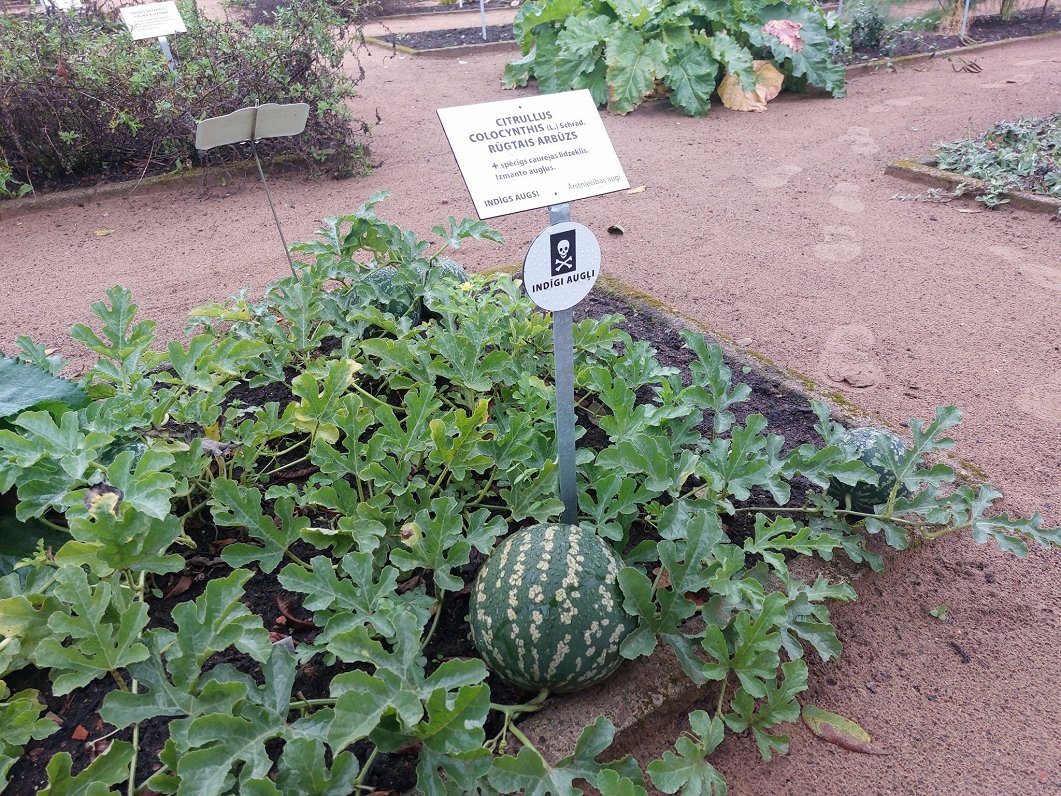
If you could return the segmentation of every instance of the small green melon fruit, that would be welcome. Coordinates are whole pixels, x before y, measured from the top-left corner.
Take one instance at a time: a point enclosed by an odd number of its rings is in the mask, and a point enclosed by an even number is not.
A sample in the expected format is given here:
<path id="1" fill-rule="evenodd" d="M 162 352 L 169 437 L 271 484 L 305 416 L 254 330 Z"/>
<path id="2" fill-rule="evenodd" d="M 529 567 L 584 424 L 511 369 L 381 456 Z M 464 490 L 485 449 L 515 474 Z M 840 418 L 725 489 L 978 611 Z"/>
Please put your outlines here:
<path id="1" fill-rule="evenodd" d="M 877 428 L 865 427 L 848 430 L 842 437 L 839 445 L 852 456 L 868 466 L 877 475 L 873 480 L 860 481 L 853 485 L 845 484 L 834 478 L 829 481 L 827 494 L 840 503 L 840 509 L 863 513 L 873 513 L 875 506 L 887 502 L 895 482 L 895 475 L 886 467 L 883 451 L 890 448 L 898 458 L 904 455 L 907 449 L 897 437 L 886 431 Z M 901 484 L 896 495 L 901 497 L 910 494 Z"/>
<path id="2" fill-rule="evenodd" d="M 617 669 L 622 660 L 619 650 L 621 642 L 637 627 L 635 619 L 624 612 L 617 577 L 623 563 L 610 545 L 596 534 L 573 525 L 539 524 L 519 531 L 502 541 L 479 571 L 471 592 L 469 618 L 473 642 L 490 668 L 508 682 L 529 690 L 575 691 L 601 682 Z"/>

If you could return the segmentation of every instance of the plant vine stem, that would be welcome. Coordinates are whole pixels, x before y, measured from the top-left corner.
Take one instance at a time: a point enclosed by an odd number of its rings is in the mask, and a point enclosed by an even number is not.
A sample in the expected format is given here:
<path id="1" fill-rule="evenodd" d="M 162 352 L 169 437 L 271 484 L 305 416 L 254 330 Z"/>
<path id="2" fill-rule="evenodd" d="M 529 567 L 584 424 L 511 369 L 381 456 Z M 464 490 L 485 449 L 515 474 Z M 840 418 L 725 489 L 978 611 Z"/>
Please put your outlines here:
<path id="1" fill-rule="evenodd" d="M 724 704 L 724 700 L 728 685 L 729 675 L 728 671 L 726 677 L 722 682 L 718 699 L 716 705 L 715 717 L 719 718 L 721 717 Z"/>
<path id="2" fill-rule="evenodd" d="M 434 496 L 440 488 L 445 478 L 450 472 L 449 464 L 445 464 L 438 478 L 431 487 L 430 496 Z"/>
<path id="3" fill-rule="evenodd" d="M 284 553 L 290 560 L 308 570 L 312 568 L 304 560 L 289 549 L 285 549 Z"/>
<path id="4" fill-rule="evenodd" d="M 193 516 L 198 513 L 209 505 L 209 499 L 205 499 L 196 505 L 192 506 L 189 498 L 189 510 L 182 516 L 182 520 Z"/>
<path id="5" fill-rule="evenodd" d="M 315 698 L 313 699 L 306 699 L 293 701 L 288 704 L 288 710 L 298 710 L 313 707 L 330 707 L 336 704 L 338 698 Z"/>
<path id="6" fill-rule="evenodd" d="M 286 454 L 307 443 L 308 439 L 302 438 L 282 450 L 275 452 L 272 457 L 274 459 Z"/>
<path id="7" fill-rule="evenodd" d="M 930 532 L 922 532 L 923 537 L 928 540 L 935 540 L 951 533 L 963 530 L 971 526 L 971 524 L 964 524 L 959 526 L 950 526 L 942 528 L 938 531 Z"/>
<path id="8" fill-rule="evenodd" d="M 466 504 L 466 507 L 473 508 L 486 508 L 503 513 L 511 513 L 511 510 L 508 506 L 492 504 L 492 503 L 472 501 Z"/>
<path id="9" fill-rule="evenodd" d="M 133 723 L 131 740 L 132 750 L 132 756 L 130 760 L 127 788 L 127 796 L 135 796 L 136 790 L 136 783 L 135 776 L 138 759 L 139 739 L 139 722 Z M 143 602 L 147 575 L 146 571 L 141 571 L 134 585 L 136 600 Z M 135 695 L 138 691 L 138 679 L 132 678 L 130 687 L 131 693 Z M 127 573 L 131 582 L 131 573 Z"/>
<path id="10" fill-rule="evenodd" d="M 509 715 L 517 715 L 528 712 L 534 712 L 540 709 L 548 697 L 551 693 L 550 689 L 544 687 L 537 695 L 528 702 L 517 705 L 502 705 L 491 702 L 489 706 L 491 710 L 495 710 Z"/>
<path id="11" fill-rule="evenodd" d="M 436 595 L 437 607 L 428 632 L 421 644 L 421 651 L 426 649 L 439 624 L 444 602 L 445 591 L 436 589 Z"/>
<path id="12" fill-rule="evenodd" d="M 127 796 L 135 796 L 136 790 L 135 776 L 137 764 L 139 740 L 139 721 L 133 725 L 131 741 L 132 749 L 132 757 L 129 764 L 129 774 L 127 788 Z M 132 693 L 137 694 L 137 682 L 134 678 L 132 681 Z"/>
<path id="13" fill-rule="evenodd" d="M 475 498 L 473 502 L 477 503 L 483 500 L 487 492 L 494 482 L 495 471 L 491 469 L 490 475 L 483 487 Z"/>
<path id="14" fill-rule="evenodd" d="M 351 388 L 360 395 L 368 399 L 380 407 L 386 407 L 398 414 L 404 415 L 405 411 L 404 407 L 398 407 L 394 406 L 372 394 L 355 383 L 351 383 Z"/>
<path id="15" fill-rule="evenodd" d="M 524 746 L 529 748 L 534 752 L 544 759 L 540 752 L 529 739 L 515 724 L 510 724 L 509 729 L 511 732 Z"/>
<path id="16" fill-rule="evenodd" d="M 837 515 L 853 516 L 863 518 L 881 518 L 910 527 L 932 527 L 940 524 L 930 522 L 909 520 L 902 518 L 863 512 L 859 512 L 847 510 L 837 510 L 833 513 Z M 738 513 L 754 512 L 759 513 L 799 513 L 811 515 L 823 515 L 825 510 L 818 508 L 788 507 L 740 507 L 733 510 Z M 948 530 L 958 530 L 967 526 L 958 526 Z"/>
<path id="17" fill-rule="evenodd" d="M 306 453 L 306 455 L 297 459 L 279 466 L 259 475 L 259 479 L 265 478 L 285 469 L 289 468 L 307 461 L 310 459 L 310 455 Z"/>
<path id="18" fill-rule="evenodd" d="M 47 519 L 42 516 L 36 519 L 37 521 L 53 530 L 68 534 L 71 531 L 68 527 L 60 525 Z"/>
<path id="19" fill-rule="evenodd" d="M 378 747 L 373 747 L 372 751 L 370 754 L 353 784 L 353 788 L 355 793 L 359 792 L 362 789 L 363 783 L 379 751 Z"/>

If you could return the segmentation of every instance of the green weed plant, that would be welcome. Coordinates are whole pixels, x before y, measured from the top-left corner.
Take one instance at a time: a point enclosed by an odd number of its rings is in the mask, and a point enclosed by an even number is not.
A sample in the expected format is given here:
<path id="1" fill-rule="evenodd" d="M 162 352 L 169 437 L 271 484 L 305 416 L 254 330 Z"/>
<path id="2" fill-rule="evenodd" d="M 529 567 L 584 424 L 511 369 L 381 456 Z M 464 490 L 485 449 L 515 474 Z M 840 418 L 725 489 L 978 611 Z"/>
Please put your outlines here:
<path id="1" fill-rule="evenodd" d="M 975 198 L 990 208 L 1009 202 L 1005 194 L 1012 191 L 1026 191 L 1061 199 L 1061 113 L 1042 117 L 1021 117 L 1014 121 L 1001 121 L 981 136 L 972 136 L 952 142 L 938 144 L 934 151 L 938 168 L 988 182 L 987 190 Z"/>

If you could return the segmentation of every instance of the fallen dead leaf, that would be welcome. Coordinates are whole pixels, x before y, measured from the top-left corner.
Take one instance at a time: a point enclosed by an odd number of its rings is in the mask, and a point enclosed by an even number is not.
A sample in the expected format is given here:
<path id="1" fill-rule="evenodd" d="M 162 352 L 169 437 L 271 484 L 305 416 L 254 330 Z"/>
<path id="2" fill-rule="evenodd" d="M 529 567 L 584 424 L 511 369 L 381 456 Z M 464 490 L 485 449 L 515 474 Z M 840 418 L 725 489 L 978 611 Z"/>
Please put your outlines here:
<path id="1" fill-rule="evenodd" d="M 181 574 L 163 594 L 163 598 L 166 599 L 177 597 L 187 592 L 193 582 L 192 576 L 187 574 Z"/>
<path id="2" fill-rule="evenodd" d="M 290 601 L 282 595 L 277 595 L 276 600 L 277 607 L 290 625 L 297 629 L 316 629 L 315 623 L 311 620 L 302 619 L 294 615 L 291 610 Z"/>
<path id="3" fill-rule="evenodd" d="M 784 80 L 784 75 L 767 60 L 753 61 L 753 68 L 756 75 L 756 90 L 748 92 L 744 90 L 737 75 L 726 74 L 717 89 L 725 107 L 738 111 L 761 112 L 766 110 L 767 103 L 779 94 Z"/>
<path id="4" fill-rule="evenodd" d="M 109 236 L 116 231 L 112 229 L 108 229 L 104 228 L 105 229 L 101 229 L 95 230 L 94 234 L 99 237 Z"/>
<path id="5" fill-rule="evenodd" d="M 628 195 L 641 193 L 645 191 L 646 187 L 645 185 L 641 185 L 630 189 L 625 192 Z"/>
<path id="6" fill-rule="evenodd" d="M 803 705 L 802 710 L 802 719 L 813 734 L 823 740 L 851 751 L 867 754 L 886 755 L 890 753 L 875 746 L 869 733 L 857 723 L 843 716 L 823 710 L 812 705 Z"/>

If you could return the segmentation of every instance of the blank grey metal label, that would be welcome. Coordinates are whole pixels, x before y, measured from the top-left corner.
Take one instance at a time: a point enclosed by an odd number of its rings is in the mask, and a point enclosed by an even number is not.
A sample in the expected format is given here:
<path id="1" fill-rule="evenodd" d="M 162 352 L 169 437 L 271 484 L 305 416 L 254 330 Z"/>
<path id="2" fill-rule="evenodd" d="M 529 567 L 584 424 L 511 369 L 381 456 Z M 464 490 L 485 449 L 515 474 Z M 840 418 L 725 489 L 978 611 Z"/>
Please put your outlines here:
<path id="1" fill-rule="evenodd" d="M 304 132 L 309 112 L 309 105 L 305 103 L 279 104 L 270 103 L 259 106 L 244 108 L 223 116 L 209 118 L 198 122 L 195 145 L 197 150 L 207 150 L 219 146 L 266 138 L 296 135 Z"/>

